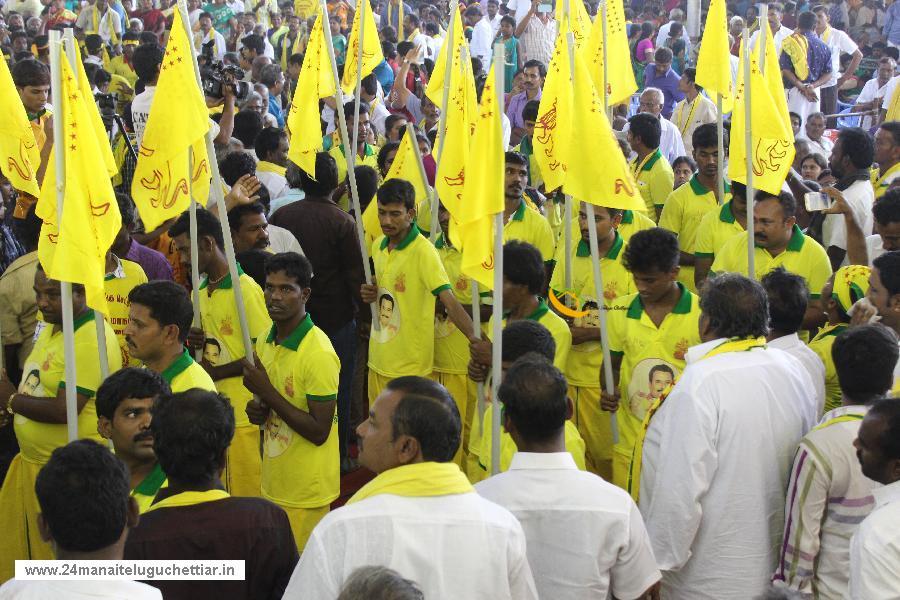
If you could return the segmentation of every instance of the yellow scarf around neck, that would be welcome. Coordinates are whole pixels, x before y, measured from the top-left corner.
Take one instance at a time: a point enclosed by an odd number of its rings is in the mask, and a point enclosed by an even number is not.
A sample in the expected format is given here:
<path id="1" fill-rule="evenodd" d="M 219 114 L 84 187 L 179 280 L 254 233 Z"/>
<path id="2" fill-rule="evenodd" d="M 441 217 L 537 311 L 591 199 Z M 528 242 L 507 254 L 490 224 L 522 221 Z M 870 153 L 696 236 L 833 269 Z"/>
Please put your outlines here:
<path id="1" fill-rule="evenodd" d="M 352 504 L 377 495 L 388 494 L 406 497 L 432 497 L 473 492 L 474 488 L 455 463 L 422 462 L 405 465 L 384 471 L 363 487 L 347 501 L 347 505 Z"/>
<path id="2" fill-rule="evenodd" d="M 790 58 L 794 67 L 795 74 L 800 81 L 804 81 L 809 77 L 808 50 L 809 42 L 803 34 L 799 33 L 794 33 L 785 39 L 782 45 L 782 51 L 787 54 Z"/>
<path id="3" fill-rule="evenodd" d="M 189 506 L 224 499 L 230 497 L 229 493 L 219 488 L 200 492 L 196 491 L 188 491 L 173 495 L 153 504 L 144 512 L 150 512 L 161 508 Z"/>

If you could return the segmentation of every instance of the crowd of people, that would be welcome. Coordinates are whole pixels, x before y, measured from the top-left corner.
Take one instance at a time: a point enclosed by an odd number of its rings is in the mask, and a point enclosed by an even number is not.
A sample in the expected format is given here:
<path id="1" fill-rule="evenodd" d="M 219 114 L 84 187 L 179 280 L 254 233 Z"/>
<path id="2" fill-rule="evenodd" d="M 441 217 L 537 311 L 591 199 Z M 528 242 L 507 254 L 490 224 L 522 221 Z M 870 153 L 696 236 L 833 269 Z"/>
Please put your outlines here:
<path id="1" fill-rule="evenodd" d="M 119 171 L 112 181 L 123 224 L 106 257 L 106 315 L 94 315 L 81 286 L 73 286 L 70 308 L 37 257 L 42 226 L 33 197 L 0 175 L 0 325 L 4 359 L 0 397 L 0 598 L 311 598 L 319 600 L 450 598 L 803 598 L 900 599 L 900 322 L 900 23 L 900 4 L 870 0 L 770 3 L 764 16 L 749 0 L 727 1 L 732 77 L 736 78 L 744 29 L 756 49 L 761 25 L 776 49 L 795 138 L 793 166 L 777 195 L 724 180 L 716 103 L 696 81 L 702 31 L 689 31 L 684 0 L 631 0 L 624 7 L 630 56 L 637 92 L 611 111 L 613 128 L 647 210 L 605 207 L 603 197 L 570 199 L 546 185 L 535 153 L 541 98 L 562 15 L 552 1 L 484 0 L 458 3 L 479 96 L 498 43 L 503 47 L 504 243 L 502 340 L 493 339 L 492 297 L 463 274 L 450 213 L 389 172 L 411 123 L 428 183 L 435 185 L 442 112 L 424 91 L 446 47 L 451 5 L 447 0 L 388 0 L 372 4 L 384 58 L 341 107 L 333 96 L 320 102 L 322 147 L 309 173 L 288 159 L 292 135 L 287 122 L 319 4 L 310 0 L 186 0 L 228 213 L 211 203 L 196 210 L 196 236 L 187 211 L 148 232 L 130 193 L 177 3 L 167 0 L 0 0 L 0 44 L 41 156 L 36 178 L 42 180 L 54 147 L 48 32 L 73 27 Z M 14 559 L 244 560 L 245 580 L 23 581 L 14 579 Z M 67 442 L 63 312 L 73 314 L 79 441 Z M 327 20 L 339 74 L 347 61 L 356 1 L 327 0 Z M 374 202 L 379 226 L 360 237 L 349 197 L 354 192 L 363 211 Z M 596 298 L 590 228 L 597 237 L 604 298 Z M 340 134 L 339 116 L 358 125 L 356 148 Z M 191 302 L 192 251 L 200 274 L 197 305 Z M 236 254 L 238 282 L 232 280 L 224 224 Z M 492 372 L 493 343 L 501 343 L 502 372 Z M 604 376 L 603 344 L 610 353 L 612 382 Z M 493 446 L 500 446 L 500 473 L 491 473 Z M 496 440 L 490 425 L 498 409 L 503 430 Z M 367 284 L 362 256 L 371 256 L 373 279 Z M 252 356 L 243 347 L 244 325 L 253 341 Z M 598 2 L 585 0 L 588 15 L 597 19 Z M 745 228 L 752 207 L 753 241 Z"/>

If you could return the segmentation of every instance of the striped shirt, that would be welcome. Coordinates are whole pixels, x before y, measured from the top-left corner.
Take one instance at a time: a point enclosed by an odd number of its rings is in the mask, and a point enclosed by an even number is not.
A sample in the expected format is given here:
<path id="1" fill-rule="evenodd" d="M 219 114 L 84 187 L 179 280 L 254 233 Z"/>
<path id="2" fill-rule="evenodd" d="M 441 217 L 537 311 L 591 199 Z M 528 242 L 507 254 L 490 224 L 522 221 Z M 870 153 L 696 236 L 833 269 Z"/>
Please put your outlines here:
<path id="1" fill-rule="evenodd" d="M 787 492 L 784 535 L 778 567 L 773 577 L 775 583 L 821 599 L 841 599 L 848 591 L 849 542 L 860 524 L 874 507 L 872 488 L 879 485 L 862 474 L 853 444 L 862 420 L 868 409 L 867 405 L 840 406 L 825 414 L 819 424 L 802 439 L 795 457 Z"/>

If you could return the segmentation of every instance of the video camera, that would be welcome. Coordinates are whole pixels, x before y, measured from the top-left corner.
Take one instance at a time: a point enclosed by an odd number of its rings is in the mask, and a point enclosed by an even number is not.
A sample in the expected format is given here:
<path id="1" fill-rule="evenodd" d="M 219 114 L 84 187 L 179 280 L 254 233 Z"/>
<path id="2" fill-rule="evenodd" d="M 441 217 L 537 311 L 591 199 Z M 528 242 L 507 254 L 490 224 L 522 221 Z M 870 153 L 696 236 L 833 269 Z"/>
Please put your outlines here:
<path id="1" fill-rule="evenodd" d="M 109 93 L 96 93 L 94 96 L 102 120 L 108 132 L 112 129 L 112 124 L 116 116 L 116 106 L 117 102 L 116 95 Z"/>
<path id="2" fill-rule="evenodd" d="M 249 82 L 241 81 L 245 75 L 245 71 L 235 65 L 226 65 L 221 61 L 214 60 L 214 39 L 201 45 L 200 62 L 199 68 L 203 92 L 205 96 L 218 99 L 224 97 L 224 87 L 229 87 L 233 90 L 236 100 L 243 100 L 247 98 L 251 90 Z"/>

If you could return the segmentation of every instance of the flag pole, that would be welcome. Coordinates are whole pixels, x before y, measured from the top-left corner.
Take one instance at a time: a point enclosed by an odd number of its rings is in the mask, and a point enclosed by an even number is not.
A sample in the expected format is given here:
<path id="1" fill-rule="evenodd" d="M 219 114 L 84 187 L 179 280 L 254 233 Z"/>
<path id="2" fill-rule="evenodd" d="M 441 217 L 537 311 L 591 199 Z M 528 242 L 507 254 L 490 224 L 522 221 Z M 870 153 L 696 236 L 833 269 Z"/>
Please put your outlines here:
<path id="1" fill-rule="evenodd" d="M 199 292 L 200 285 L 199 268 L 198 243 L 197 203 L 191 192 L 189 212 L 190 259 L 191 267 L 191 295 L 193 310 L 192 326 L 198 329 L 202 329 L 202 325 Z M 193 149 L 188 151 L 189 177 L 193 179 Z M 203 348 L 194 348 L 195 359 L 199 362 L 202 358 Z M 222 221 L 228 220 L 226 215 L 220 215 Z M 191 181 L 190 186 L 193 193 L 193 186 Z"/>
<path id="2" fill-rule="evenodd" d="M 717 92 L 717 127 L 718 157 L 717 170 L 718 204 L 723 205 L 725 196 L 725 183 L 724 178 L 725 162 L 723 100 L 722 95 Z"/>
<path id="3" fill-rule="evenodd" d="M 94 313 L 94 320 L 96 333 L 98 344 L 98 352 L 101 376 L 101 380 L 106 379 L 109 374 L 109 362 L 106 344 L 106 335 L 103 314 L 95 310 Z M 72 28 L 65 28 L 63 34 L 63 38 L 67 57 L 73 69 L 73 76 L 77 79 L 79 76 L 79 71 L 75 66 L 80 58 L 77 54 L 74 33 Z"/>
<path id="4" fill-rule="evenodd" d="M 753 219 L 754 207 L 752 150 L 751 119 L 751 69 L 749 36 L 746 28 L 743 33 L 743 55 L 744 89 L 745 149 L 746 171 L 746 208 L 747 212 L 746 229 L 748 236 L 748 277 L 755 278 L 755 263 L 754 224 Z M 765 43 L 764 33 L 760 33 L 760 43 Z"/>
<path id="5" fill-rule="evenodd" d="M 568 194 L 564 194 L 564 214 L 563 219 L 564 253 L 565 259 L 564 266 L 564 285 L 567 292 L 570 292 L 572 288 L 572 271 L 571 258 L 572 236 L 572 197 Z M 574 36 L 571 30 L 570 5 L 570 0 L 565 0 L 564 7 L 564 17 L 567 22 L 567 27 L 566 38 L 568 50 L 570 73 L 570 81 L 574 70 Z"/>
<path id="6" fill-rule="evenodd" d="M 248 361 L 253 358 L 253 349 L 236 260 L 233 242 L 228 222 L 222 183 L 214 148 L 212 131 L 208 131 L 205 137 L 207 159 L 211 174 L 211 193 L 217 204 L 220 225 L 223 237 L 225 253 L 232 285 L 245 354 Z M 199 277 L 197 259 L 197 243 L 196 200 L 192 198 L 190 208 L 192 283 L 194 287 L 194 297 L 195 325 L 202 328 L 199 303 Z M 198 87 L 202 86 L 194 46 L 193 36 L 188 32 L 188 41 L 191 47 L 191 60 Z M 179 0 L 178 8 L 185 28 L 190 23 L 185 2 Z M 188 153 L 191 158 L 189 175 L 193 180 L 193 151 Z M 198 349 L 198 358 L 202 358 L 203 349 Z"/>
<path id="7" fill-rule="evenodd" d="M 493 286 L 492 357 L 492 400 L 493 404 L 491 428 L 491 474 L 494 475 L 500 472 L 501 425 L 499 390 L 502 374 L 503 287 L 503 256 L 504 212 L 502 208 L 494 217 L 494 240 L 493 259 L 494 265 Z M 502 43 L 494 45 L 493 60 L 497 103 L 496 110 L 502 111 L 502 90 L 504 90 L 504 68 L 505 56 Z M 475 308 L 478 302 L 477 297 L 478 287 L 476 283 L 473 287 L 473 321 L 475 321 Z M 478 401 L 483 402 L 483 394 L 481 394 Z M 475 336 L 479 335 L 478 329 L 474 329 Z M 572 229 L 569 224 L 566 229 Z"/>
<path id="8" fill-rule="evenodd" d="M 352 137 L 352 151 L 345 153 L 348 173 L 355 170 L 356 156 L 358 145 L 359 123 L 361 96 L 361 87 L 363 54 L 365 27 L 365 7 L 369 4 L 369 0 L 360 0 L 357 5 L 361 12 L 359 18 L 359 28 L 357 42 L 358 49 L 357 58 L 356 81 L 354 101 L 354 115 Z M 343 106 L 340 106 L 335 109 L 343 111 Z M 356 213 L 359 214 L 358 221 L 362 219 L 361 213 Z M 340 81 L 335 85 L 340 86 Z M 323 29 L 326 24 L 323 22 Z"/>
<path id="9" fill-rule="evenodd" d="M 456 14 L 458 10 L 458 0 L 451 0 L 449 11 L 450 19 L 446 37 L 442 49 L 445 55 L 445 68 L 442 104 L 440 111 L 438 129 L 438 146 L 436 158 L 436 173 L 441 162 L 446 134 L 447 107 L 449 102 L 449 96 L 452 70 L 453 54 L 452 42 L 455 30 Z M 431 207 L 432 211 L 430 229 L 431 242 L 435 241 L 439 225 L 438 220 L 438 199 L 435 193 L 432 197 Z M 464 46 L 461 50 L 461 60 L 465 59 Z"/>
<path id="10" fill-rule="evenodd" d="M 62 326 L 64 342 L 65 388 L 67 434 L 69 442 L 78 439 L 77 378 L 74 337 L 74 320 L 72 300 L 72 282 L 60 281 L 62 313 Z M 57 207 L 57 229 L 61 232 L 64 205 L 65 185 L 65 163 L 63 118 L 55 118 L 53 122 L 53 128 Z M 51 78 L 51 101 L 57 112 L 61 115 L 66 101 L 61 94 L 61 68 L 60 61 L 64 59 L 61 52 L 61 37 L 59 31 L 52 29 L 49 33 Z"/>
<path id="11" fill-rule="evenodd" d="M 366 284 L 372 284 L 372 273 L 369 261 L 369 250 L 366 246 L 364 233 L 355 172 L 351 166 L 355 157 L 347 162 L 348 166 L 347 173 L 350 185 L 350 192 L 351 206 L 354 212 L 358 238 L 361 250 Z M 323 21 L 322 28 L 332 72 L 332 76 L 335 83 L 336 111 L 342 140 L 349 140 L 346 118 L 343 109 L 343 92 L 338 74 L 330 28 Z M 318 18 L 327 19 L 328 15 L 327 6 L 325 0 L 320 0 L 320 14 Z M 373 302 L 370 306 L 373 324 L 378 324 L 375 305 Z M 356 147 L 349 151 L 355 153 Z"/>
<path id="12" fill-rule="evenodd" d="M 766 40 L 768 28 L 767 25 L 767 19 L 768 3 L 759 3 L 759 13 L 758 17 L 759 21 L 759 68 L 761 73 L 765 74 L 765 51 L 767 40 Z"/>

